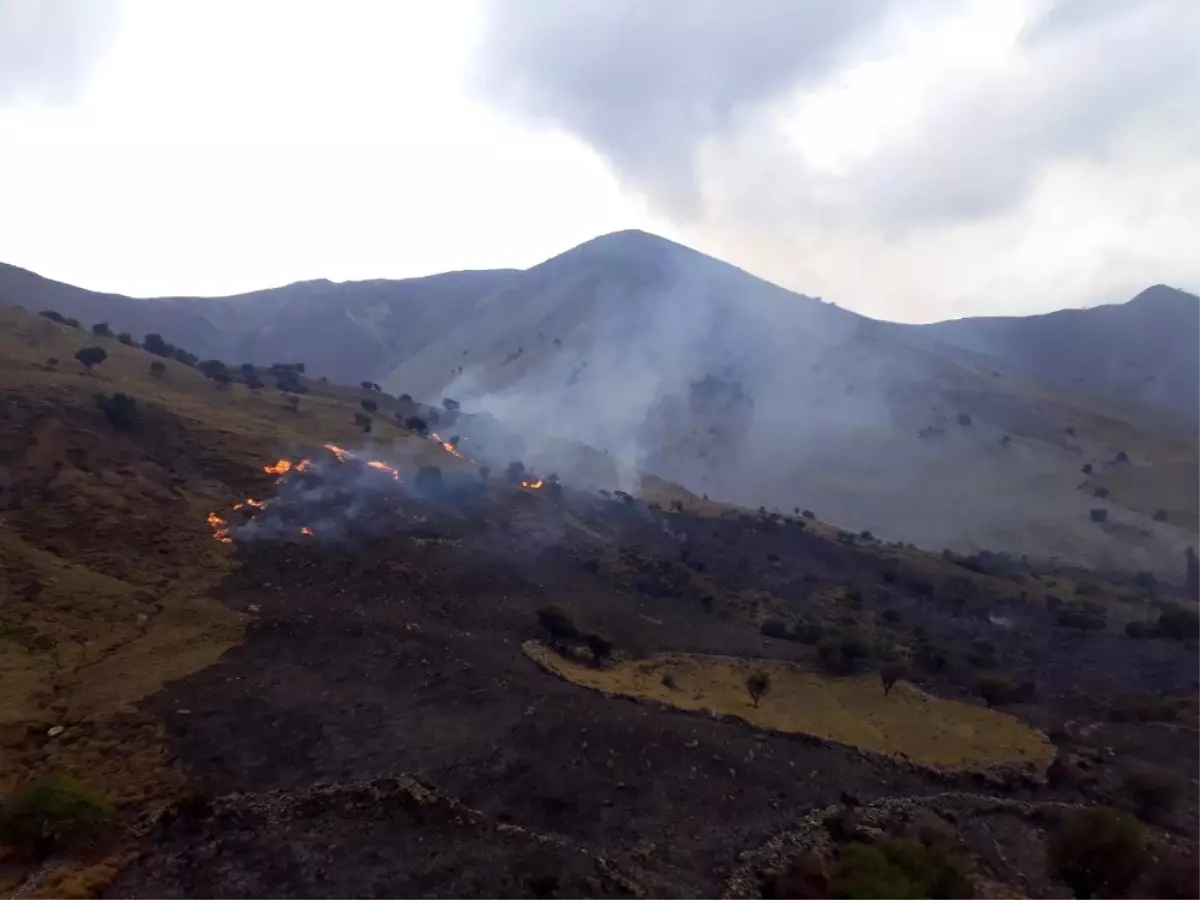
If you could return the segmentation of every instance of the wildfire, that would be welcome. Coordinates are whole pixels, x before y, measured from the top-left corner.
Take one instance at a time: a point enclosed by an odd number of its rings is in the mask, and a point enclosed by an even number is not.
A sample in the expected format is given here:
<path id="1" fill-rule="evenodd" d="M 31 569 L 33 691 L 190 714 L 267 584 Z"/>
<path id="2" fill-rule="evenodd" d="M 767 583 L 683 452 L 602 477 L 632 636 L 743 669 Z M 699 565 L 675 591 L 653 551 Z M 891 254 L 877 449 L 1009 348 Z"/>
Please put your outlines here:
<path id="1" fill-rule="evenodd" d="M 541 478 L 534 481 L 522 481 L 521 484 L 522 487 L 535 490 L 543 487 L 545 482 Z"/>
<path id="2" fill-rule="evenodd" d="M 343 448 L 333 444 L 325 444 L 324 447 L 332 453 L 337 458 L 339 462 L 344 462 L 351 454 Z"/>
<path id="3" fill-rule="evenodd" d="M 288 472 L 293 468 L 293 464 L 288 459 L 280 459 L 275 464 L 264 466 L 264 472 L 275 475 L 282 476 Z"/>
<path id="4" fill-rule="evenodd" d="M 266 502 L 257 500 L 252 498 L 246 498 L 248 499 L 234 505 L 233 509 L 238 510 L 248 507 L 261 510 L 266 508 Z"/>
<path id="5" fill-rule="evenodd" d="M 213 530 L 213 537 L 219 541 L 226 543 L 231 543 L 233 539 L 228 536 L 227 531 L 228 523 L 214 512 L 210 512 L 207 517 L 207 522 Z"/>
<path id="6" fill-rule="evenodd" d="M 367 462 L 368 466 L 381 471 L 385 471 L 391 474 L 394 479 L 398 480 L 400 476 L 398 470 L 385 462 L 376 460 L 371 460 Z"/>
<path id="7" fill-rule="evenodd" d="M 445 451 L 458 458 L 463 458 L 463 455 L 456 448 L 455 444 L 449 441 L 442 440 L 439 434 L 435 432 L 431 432 L 431 438 L 436 442 L 440 444 Z"/>
<path id="8" fill-rule="evenodd" d="M 314 532 L 310 527 L 306 526 L 301 526 L 301 534 L 307 536 L 313 536 Z"/>

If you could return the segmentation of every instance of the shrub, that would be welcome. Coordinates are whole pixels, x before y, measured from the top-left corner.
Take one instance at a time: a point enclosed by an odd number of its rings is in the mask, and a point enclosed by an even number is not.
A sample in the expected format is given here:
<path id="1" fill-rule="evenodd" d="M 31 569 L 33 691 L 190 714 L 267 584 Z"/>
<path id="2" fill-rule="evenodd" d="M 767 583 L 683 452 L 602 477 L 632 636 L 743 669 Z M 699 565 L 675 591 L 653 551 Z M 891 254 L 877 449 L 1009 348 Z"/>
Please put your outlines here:
<path id="1" fill-rule="evenodd" d="M 39 316 L 61 324 L 66 324 L 66 320 L 64 316 L 56 311 L 52 310 L 43 310 L 38 313 Z"/>
<path id="2" fill-rule="evenodd" d="M 525 478 L 526 470 L 522 461 L 515 460 L 508 464 L 505 471 L 505 476 L 508 481 L 513 482 L 520 482 Z"/>
<path id="3" fill-rule="evenodd" d="M 75 354 L 75 358 L 90 371 L 94 366 L 104 362 L 107 357 L 107 353 L 104 349 L 97 346 L 83 347 Z"/>
<path id="4" fill-rule="evenodd" d="M 107 323 L 101 322 L 93 325 L 91 331 L 96 337 L 112 338 L 114 335 L 110 327 Z"/>
<path id="5" fill-rule="evenodd" d="M 222 374 L 227 372 L 227 366 L 223 361 L 215 359 L 201 361 L 197 366 L 198 370 L 207 378 L 214 379 L 217 374 Z"/>
<path id="6" fill-rule="evenodd" d="M 1132 621 L 1125 625 L 1125 632 L 1128 637 L 1135 639 L 1145 639 L 1153 635 L 1153 629 L 1144 622 Z"/>
<path id="7" fill-rule="evenodd" d="M 790 636 L 794 640 L 807 645 L 817 645 L 825 636 L 825 629 L 820 623 L 800 622 L 794 625 Z"/>
<path id="8" fill-rule="evenodd" d="M 446 411 L 451 412 L 459 411 L 460 407 L 459 402 L 450 398 L 443 398 L 442 403 Z"/>
<path id="9" fill-rule="evenodd" d="M 745 684 L 747 691 L 751 698 L 755 708 L 758 708 L 761 698 L 770 692 L 770 675 L 764 671 L 759 671 L 751 674 L 747 677 Z"/>
<path id="10" fill-rule="evenodd" d="M 360 402 L 362 409 L 369 413 L 375 413 L 378 409 L 378 404 L 375 400 L 368 398 L 363 398 Z"/>
<path id="11" fill-rule="evenodd" d="M 244 379 L 247 386 L 250 390 L 257 391 L 262 389 L 266 384 L 255 374 L 251 374 Z"/>
<path id="12" fill-rule="evenodd" d="M 1116 897 L 1125 893 L 1146 869 L 1149 861 L 1144 842 L 1143 826 L 1135 819 L 1110 808 L 1098 807 L 1079 811 L 1068 819 L 1050 838 L 1047 844 L 1047 858 L 1049 874 L 1067 884 L 1078 898 Z"/>
<path id="13" fill-rule="evenodd" d="M 80 324 L 79 320 L 72 317 L 66 317 L 63 319 L 63 323 L 71 327 L 75 328 L 79 328 Z"/>
<path id="14" fill-rule="evenodd" d="M 1129 459 L 1128 455 L 1126 451 L 1121 450 L 1117 452 L 1114 461 L 1117 463 L 1128 463 Z"/>
<path id="15" fill-rule="evenodd" d="M 957 415 L 956 420 L 959 425 L 965 427 L 971 426 L 973 421 L 970 414 L 961 413 Z"/>
<path id="16" fill-rule="evenodd" d="M 902 680 L 909 680 L 910 674 L 906 666 L 901 663 L 893 663 L 886 666 L 880 671 L 880 675 L 884 691 L 886 697 L 897 681 Z"/>
<path id="17" fill-rule="evenodd" d="M 116 392 L 111 397 L 101 394 L 95 395 L 95 402 L 104 414 L 106 419 L 111 426 L 119 430 L 129 430 L 134 426 L 137 416 L 137 407 L 136 400 L 122 392 Z"/>
<path id="18" fill-rule="evenodd" d="M 675 678 L 672 672 L 667 672 L 662 675 L 661 681 L 662 685 L 670 690 L 676 690 L 678 686 Z"/>
<path id="19" fill-rule="evenodd" d="M 1106 522 L 1108 518 L 1108 510 L 1100 508 L 1094 508 L 1089 511 L 1089 517 L 1092 522 L 1101 523 Z"/>
<path id="20" fill-rule="evenodd" d="M 881 612 L 879 617 L 881 622 L 890 625 L 896 625 L 901 621 L 902 617 L 900 611 L 893 608 L 887 608 Z"/>
<path id="21" fill-rule="evenodd" d="M 768 637 L 780 639 L 787 639 L 791 636 L 787 625 L 783 620 L 771 618 L 764 620 L 761 626 L 761 633 Z"/>
<path id="22" fill-rule="evenodd" d="M 801 516 L 806 519 L 815 519 L 815 514 L 810 510 L 802 510 Z"/>
<path id="23" fill-rule="evenodd" d="M 1182 793 L 1182 785 L 1167 772 L 1143 766 L 1129 769 L 1124 778 L 1124 785 L 1134 803 L 1136 814 L 1145 821 L 1152 822 L 1160 819 L 1171 811 Z"/>
<path id="24" fill-rule="evenodd" d="M 370 432 L 372 424 L 372 420 L 370 416 L 363 412 L 356 411 L 354 414 L 354 424 L 365 432 Z"/>
<path id="25" fill-rule="evenodd" d="M 224 371 L 220 371 L 213 374 L 211 378 L 218 388 L 223 389 L 228 388 L 228 387 L 232 380 L 229 374 Z"/>
<path id="26" fill-rule="evenodd" d="M 557 640 L 565 638 L 574 638 L 579 636 L 579 632 L 570 613 L 563 607 L 556 605 L 549 605 L 537 610 L 536 616 L 538 624 L 548 632 L 552 640 Z"/>
<path id="27" fill-rule="evenodd" d="M 942 673 L 951 667 L 952 659 L 951 651 L 944 646 L 928 640 L 920 640 L 915 649 L 913 657 L 914 662 L 921 668 L 931 673 Z"/>
<path id="28" fill-rule="evenodd" d="M 59 362 L 57 358 L 51 357 L 45 361 L 45 367 L 52 370 L 56 368 Z"/>
<path id="29" fill-rule="evenodd" d="M 156 378 L 161 378 L 164 376 L 166 368 L 164 363 L 160 360 L 155 360 L 150 363 L 149 369 L 150 375 Z"/>
<path id="30" fill-rule="evenodd" d="M 1094 470 L 1092 463 L 1085 463 L 1081 468 L 1081 472 L 1086 475 L 1092 474 Z"/>
<path id="31" fill-rule="evenodd" d="M 1093 496 L 1099 499 L 1105 499 L 1109 497 L 1110 493 L 1109 489 L 1107 487 L 1099 486 L 1093 492 Z"/>
<path id="32" fill-rule="evenodd" d="M 422 435 L 427 434 L 428 426 L 425 420 L 416 416 L 409 416 L 404 421 L 403 425 L 405 429 Z"/>
<path id="33" fill-rule="evenodd" d="M 103 796 L 65 777 L 49 776 L 15 791 L 0 805 L 0 840 L 34 856 L 41 857 L 57 851 L 86 846 L 100 836 L 113 823 L 114 808 Z"/>
<path id="34" fill-rule="evenodd" d="M 399 401 L 406 404 L 410 404 L 414 401 L 411 395 L 407 393 L 401 393 L 398 398 Z"/>
<path id="35" fill-rule="evenodd" d="M 844 848 L 832 875 L 830 896 L 848 898 L 973 898 L 975 891 L 968 864 L 956 855 L 943 843 L 935 843 L 928 846 L 911 839 L 889 838 L 873 844 L 854 843 Z"/>
<path id="36" fill-rule="evenodd" d="M 131 334 L 127 332 L 121 332 L 117 338 L 120 343 L 127 346 L 135 346 L 135 342 Z"/>
<path id="37" fill-rule="evenodd" d="M 363 381 L 361 384 L 362 389 L 375 392 L 382 392 L 382 389 L 380 385 L 376 383 L 368 381 Z"/>
<path id="38" fill-rule="evenodd" d="M 1154 521 L 1163 522 L 1168 521 L 1168 512 L 1164 509 L 1160 509 L 1156 511 L 1153 517 Z"/>

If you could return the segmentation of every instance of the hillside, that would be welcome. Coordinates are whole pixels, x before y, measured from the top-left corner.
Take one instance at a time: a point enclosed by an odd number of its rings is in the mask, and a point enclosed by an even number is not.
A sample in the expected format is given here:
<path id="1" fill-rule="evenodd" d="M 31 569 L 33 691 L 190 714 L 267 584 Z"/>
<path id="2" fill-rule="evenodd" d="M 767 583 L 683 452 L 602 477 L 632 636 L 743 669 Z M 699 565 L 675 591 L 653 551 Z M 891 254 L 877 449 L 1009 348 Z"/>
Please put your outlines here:
<path id="1" fill-rule="evenodd" d="M 919 327 L 941 340 L 998 360 L 1007 370 L 1053 385 L 1065 386 L 1076 392 L 1178 421 L 1194 432 L 1200 415 L 1200 297 L 1162 285 L 1152 286 L 1126 303 L 1076 310 L 1063 310 L 1039 316 L 971 318 Z"/>
<path id="2" fill-rule="evenodd" d="M 812 517 L 760 513 L 703 501 L 657 479 L 626 476 L 658 505 L 539 470 L 503 471 L 521 441 L 546 452 L 538 436 L 444 408 L 440 436 L 424 432 L 436 411 L 375 390 L 341 387 L 281 371 L 195 368 L 22 311 L 0 306 L 0 890 L 19 896 L 777 896 L 796 865 L 818 879 L 817 894 L 845 893 L 852 878 L 871 877 L 891 897 L 898 875 L 857 858 L 882 834 L 927 842 L 920 866 L 951 865 L 956 896 L 1064 896 L 1062 877 L 1045 864 L 1047 842 L 1076 829 L 1086 807 L 1115 806 L 1132 824 L 1129 889 L 1136 896 L 1175 896 L 1196 878 L 1196 611 L 1173 584 L 1038 567 L 1005 556 L 945 557 L 838 530 Z M 600 453 L 572 450 L 598 484 L 623 477 Z M 74 354 L 94 344 L 107 356 L 85 368 Z M 750 675 L 768 679 L 751 695 Z"/>
<path id="3" fill-rule="evenodd" d="M 1017 320 L 973 320 L 917 328 L 875 321 L 773 285 L 683 246 L 638 231 L 597 238 L 524 272 L 464 272 L 398 282 L 308 283 L 234 298 L 137 301 L 89 294 L 7 270 L 0 291 L 29 308 L 53 307 L 87 321 L 107 317 L 115 328 L 200 336 L 177 339 L 198 355 L 265 363 L 304 358 L 310 373 L 354 384 L 364 378 L 432 403 L 448 395 L 539 439 L 518 442 L 523 455 L 583 479 L 574 447 L 595 447 L 630 486 L 636 473 L 650 472 L 714 499 L 781 510 L 812 509 L 844 528 L 961 552 L 994 549 L 1095 566 L 1176 574 L 1184 547 L 1196 541 L 1199 451 L 1185 415 L 1164 414 L 1162 403 L 1186 405 L 1198 331 L 1179 327 L 1188 302 L 1155 290 L 1128 304 Z M 996 322 L 1019 324 L 1020 339 L 984 341 Z M 1130 334 L 1151 336 L 1118 352 L 1117 344 Z M 1161 391 L 1147 387 L 1155 366 Z"/>

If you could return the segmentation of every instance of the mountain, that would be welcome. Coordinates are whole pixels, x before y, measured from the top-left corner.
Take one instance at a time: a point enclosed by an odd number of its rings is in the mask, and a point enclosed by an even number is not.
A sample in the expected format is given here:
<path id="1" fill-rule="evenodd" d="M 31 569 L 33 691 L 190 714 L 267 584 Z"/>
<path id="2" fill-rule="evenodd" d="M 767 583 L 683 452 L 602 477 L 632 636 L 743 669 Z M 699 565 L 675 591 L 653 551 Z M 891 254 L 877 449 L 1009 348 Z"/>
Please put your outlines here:
<path id="1" fill-rule="evenodd" d="M 38 311 L 52 309 L 89 325 L 104 320 L 116 331 L 127 331 L 137 337 L 153 332 L 201 357 L 259 364 L 304 360 L 309 370 L 341 384 L 380 379 L 399 360 L 440 336 L 454 320 L 472 314 L 477 301 L 521 276 L 516 270 L 466 271 L 396 281 L 380 280 L 340 283 L 312 281 L 227 297 L 142 299 L 93 292 L 46 279 L 24 269 L 0 264 L 0 300 Z"/>
<path id="2" fill-rule="evenodd" d="M 9 268 L 0 274 L 0 297 L 135 331 L 148 324 L 202 356 L 257 362 L 304 360 L 309 372 L 342 382 L 377 381 L 390 392 L 435 402 L 446 395 L 523 433 L 511 456 L 587 481 L 563 447 L 587 445 L 608 456 L 632 491 L 646 471 L 712 497 L 752 507 L 806 508 L 843 527 L 936 548 L 1002 550 L 1099 566 L 1172 571 L 1197 528 L 1197 444 L 1187 423 L 1188 361 L 1196 359 L 1197 329 L 1179 326 L 1187 302 L 1155 288 L 1128 304 L 1011 320 L 976 320 L 917 327 L 876 321 L 776 286 L 682 245 L 631 230 L 594 239 L 526 271 L 462 272 L 394 282 L 312 282 L 231 298 L 143 301 L 87 293 Z M 495 443 L 493 430 L 477 426 L 467 439 Z M 1148 350 L 1136 350 L 1131 335 L 1150 335 Z"/>
<path id="3" fill-rule="evenodd" d="M 925 331 L 946 342 L 996 359 L 1006 370 L 1131 407 L 1139 407 L 1185 421 L 1193 430 L 1200 417 L 1200 297 L 1161 284 L 1148 288 L 1126 303 L 1085 309 L 1062 310 L 1039 316 L 970 318 L 921 326 Z"/>

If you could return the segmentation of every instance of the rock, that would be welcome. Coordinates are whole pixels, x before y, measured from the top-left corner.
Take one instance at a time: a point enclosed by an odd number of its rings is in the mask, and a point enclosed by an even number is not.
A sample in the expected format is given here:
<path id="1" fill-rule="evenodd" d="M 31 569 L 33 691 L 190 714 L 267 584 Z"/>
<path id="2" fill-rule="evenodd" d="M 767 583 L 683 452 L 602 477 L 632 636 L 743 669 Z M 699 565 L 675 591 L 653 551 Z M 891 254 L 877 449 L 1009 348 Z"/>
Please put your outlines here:
<path id="1" fill-rule="evenodd" d="M 63 733 L 65 729 L 64 726 L 56 725 L 49 728 L 47 732 L 47 736 L 51 737 L 55 737 Z"/>

